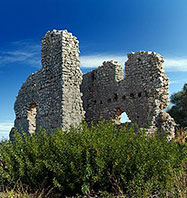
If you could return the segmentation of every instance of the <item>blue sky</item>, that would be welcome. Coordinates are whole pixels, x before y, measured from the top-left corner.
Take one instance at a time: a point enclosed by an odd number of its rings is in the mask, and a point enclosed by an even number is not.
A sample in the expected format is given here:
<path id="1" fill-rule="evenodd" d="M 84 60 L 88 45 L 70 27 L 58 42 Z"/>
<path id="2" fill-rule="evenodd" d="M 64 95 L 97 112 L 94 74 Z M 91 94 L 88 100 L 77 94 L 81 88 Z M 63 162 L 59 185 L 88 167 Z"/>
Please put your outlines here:
<path id="1" fill-rule="evenodd" d="M 127 59 L 126 54 L 132 51 L 138 51 L 142 50 L 149 51 L 156 51 L 165 57 L 165 70 L 171 82 L 170 89 L 170 94 L 181 90 L 185 82 L 187 82 L 187 1 L 185 0 L 86 0 L 0 0 L 0 92 L 0 137 L 5 136 L 6 138 L 15 118 L 13 107 L 17 94 L 23 82 L 25 81 L 29 74 L 41 68 L 40 59 L 40 39 L 48 30 L 57 29 L 66 29 L 71 32 L 76 36 L 80 42 L 80 50 L 81 68 L 84 73 L 102 64 L 103 60 L 117 60 L 122 66 Z"/>

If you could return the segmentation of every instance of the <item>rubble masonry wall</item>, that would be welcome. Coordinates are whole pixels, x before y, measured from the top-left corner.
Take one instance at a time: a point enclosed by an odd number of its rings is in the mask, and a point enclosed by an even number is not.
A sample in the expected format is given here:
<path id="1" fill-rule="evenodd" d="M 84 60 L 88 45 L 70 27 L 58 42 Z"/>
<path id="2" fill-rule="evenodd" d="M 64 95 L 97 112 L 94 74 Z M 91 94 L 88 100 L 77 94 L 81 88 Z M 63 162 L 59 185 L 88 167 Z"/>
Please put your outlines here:
<path id="1" fill-rule="evenodd" d="M 42 57 L 41 55 L 42 69 L 30 75 L 26 81 L 22 86 L 20 90 L 14 106 L 16 117 L 14 126 L 20 131 L 24 131 L 30 134 L 39 131 L 40 125 L 48 131 L 57 128 L 67 128 L 71 125 L 78 125 L 84 118 L 88 123 L 92 121 L 97 122 L 101 116 L 107 120 L 112 119 L 119 124 L 122 113 L 126 112 L 129 118 L 132 122 L 137 124 L 141 127 L 145 127 L 148 123 L 152 125 L 149 132 L 155 132 L 157 128 L 161 131 L 168 132 L 174 135 L 175 122 L 164 110 L 169 103 L 168 92 L 169 81 L 163 69 L 163 64 L 164 60 L 162 56 L 154 52 L 140 52 L 128 54 L 128 59 L 125 65 L 125 78 L 122 67 L 115 61 L 108 61 L 103 63 L 103 65 L 94 70 L 83 75 L 80 69 L 79 53 L 79 46 L 77 38 L 73 36 L 65 30 L 62 31 L 54 30 L 46 33 L 42 40 Z M 13 132 L 12 129 L 10 136 Z"/>
<path id="2" fill-rule="evenodd" d="M 46 33 L 42 40 L 42 56 L 41 54 L 42 69 L 33 74 L 31 74 L 22 86 L 20 90 L 14 106 L 16 117 L 14 126 L 20 131 L 24 131 L 28 133 L 33 133 L 34 131 L 38 131 L 40 126 L 48 130 L 60 127 L 61 128 L 69 127 L 71 124 L 76 125 L 82 121 L 84 117 L 84 111 L 83 109 L 80 89 L 80 85 L 82 81 L 82 73 L 79 67 L 80 66 L 80 62 L 78 58 L 79 54 L 79 49 L 78 40 L 70 32 L 54 30 Z M 36 108 L 35 116 L 32 112 L 34 105 Z"/>
<path id="3" fill-rule="evenodd" d="M 158 127 L 160 131 L 165 131 L 169 132 L 174 131 L 175 122 L 164 110 L 169 103 L 168 91 L 169 81 L 163 69 L 164 58 L 155 52 L 143 52 L 132 53 L 128 54 L 128 59 L 125 65 L 125 78 L 124 76 L 122 67 L 116 62 L 112 61 L 105 62 L 99 68 L 83 75 L 83 82 L 80 90 L 83 92 L 83 102 L 86 115 L 86 121 L 89 122 L 93 121 L 97 122 L 100 116 L 105 119 L 109 119 L 112 118 L 116 123 L 120 123 L 121 116 L 123 112 L 126 112 L 130 120 L 134 123 L 138 124 L 139 127 L 144 127 L 149 124 L 153 125 L 149 132 L 154 132 Z M 167 117 L 163 122 L 162 116 Z"/>

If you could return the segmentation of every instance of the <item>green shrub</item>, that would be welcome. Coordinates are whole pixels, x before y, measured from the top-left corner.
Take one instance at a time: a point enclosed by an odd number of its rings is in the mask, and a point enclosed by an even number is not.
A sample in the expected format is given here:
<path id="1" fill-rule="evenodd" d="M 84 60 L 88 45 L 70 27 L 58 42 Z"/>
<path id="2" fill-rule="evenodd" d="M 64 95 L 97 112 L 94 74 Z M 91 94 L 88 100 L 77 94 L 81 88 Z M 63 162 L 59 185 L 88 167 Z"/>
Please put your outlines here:
<path id="1" fill-rule="evenodd" d="M 176 176 L 183 170 L 181 165 L 186 163 L 187 150 L 185 145 L 180 146 L 174 141 L 168 142 L 167 138 L 158 134 L 153 137 L 148 137 L 144 131 L 136 128 L 136 126 L 129 127 L 128 123 L 119 129 L 110 122 L 100 121 L 97 125 L 90 128 L 84 123 L 77 128 L 71 128 L 68 132 L 64 132 L 60 129 L 55 132 L 47 134 L 43 128 L 37 135 L 27 136 L 24 132 L 22 135 L 16 132 L 14 142 L 6 141 L 0 143 L 0 182 L 6 186 L 11 188 L 19 181 L 22 185 L 29 186 L 30 190 L 36 190 L 39 188 L 53 188 L 66 195 L 78 194 L 82 193 L 87 194 L 95 192 L 104 191 L 119 194 L 127 194 L 131 196 L 145 197 L 149 195 L 159 193 L 164 196 L 168 192 L 172 193 L 176 192 Z"/>

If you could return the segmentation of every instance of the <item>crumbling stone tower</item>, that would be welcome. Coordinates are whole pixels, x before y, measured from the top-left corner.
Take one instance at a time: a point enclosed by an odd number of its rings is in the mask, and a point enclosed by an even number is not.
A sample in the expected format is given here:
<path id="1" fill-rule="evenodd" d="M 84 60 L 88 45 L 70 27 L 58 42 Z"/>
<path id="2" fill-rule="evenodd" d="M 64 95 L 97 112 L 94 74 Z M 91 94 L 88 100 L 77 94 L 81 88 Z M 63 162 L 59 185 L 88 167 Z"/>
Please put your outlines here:
<path id="1" fill-rule="evenodd" d="M 73 125 L 79 124 L 84 118 L 84 113 L 81 96 L 80 87 L 82 80 L 82 73 L 79 68 L 80 62 L 78 58 L 79 54 L 79 47 L 77 38 L 73 36 L 65 30 L 63 31 L 54 30 L 46 33 L 42 40 L 42 56 L 41 54 L 42 69 L 31 75 L 22 86 L 20 90 L 14 106 L 16 115 L 15 126 L 20 132 L 24 131 L 31 134 L 38 130 L 40 126 L 41 126 L 48 130 L 59 127 L 64 128 L 68 127 L 72 124 Z"/>
<path id="2" fill-rule="evenodd" d="M 164 60 L 162 56 L 154 52 L 140 52 L 128 54 L 128 59 L 125 65 L 125 78 L 122 67 L 115 61 L 108 61 L 103 63 L 103 65 L 94 70 L 83 75 L 79 68 L 80 64 L 79 57 L 79 48 L 77 39 L 65 30 L 61 31 L 54 30 L 46 33 L 42 40 L 42 69 L 31 75 L 22 86 L 20 90 L 14 106 L 16 115 L 15 126 L 19 132 L 24 131 L 30 134 L 38 131 L 40 126 L 49 131 L 56 128 L 67 128 L 71 125 L 78 125 L 84 118 L 88 123 L 94 121 L 95 123 L 102 117 L 107 120 L 112 119 L 119 125 L 122 113 L 126 112 L 131 121 L 141 127 L 145 127 L 151 123 L 150 133 L 154 132 L 158 129 L 161 132 L 169 132 L 173 138 L 175 129 L 175 121 L 164 110 L 169 103 L 168 92 L 169 81 L 163 69 L 163 64 Z M 9 136 L 13 135 L 13 129 Z"/>

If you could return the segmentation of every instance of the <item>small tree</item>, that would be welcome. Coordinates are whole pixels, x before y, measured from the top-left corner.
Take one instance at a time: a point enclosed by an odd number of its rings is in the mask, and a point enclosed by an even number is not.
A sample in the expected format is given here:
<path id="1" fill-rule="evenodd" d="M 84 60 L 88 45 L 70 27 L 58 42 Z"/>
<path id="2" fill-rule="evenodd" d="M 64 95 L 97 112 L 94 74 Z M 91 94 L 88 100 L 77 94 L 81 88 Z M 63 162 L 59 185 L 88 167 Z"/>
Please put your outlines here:
<path id="1" fill-rule="evenodd" d="M 183 90 L 173 94 L 172 96 L 171 94 L 171 102 L 174 104 L 171 109 L 168 110 L 168 113 L 175 119 L 176 123 L 180 125 L 182 127 L 187 127 L 187 83 L 185 83 L 183 89 Z"/>

